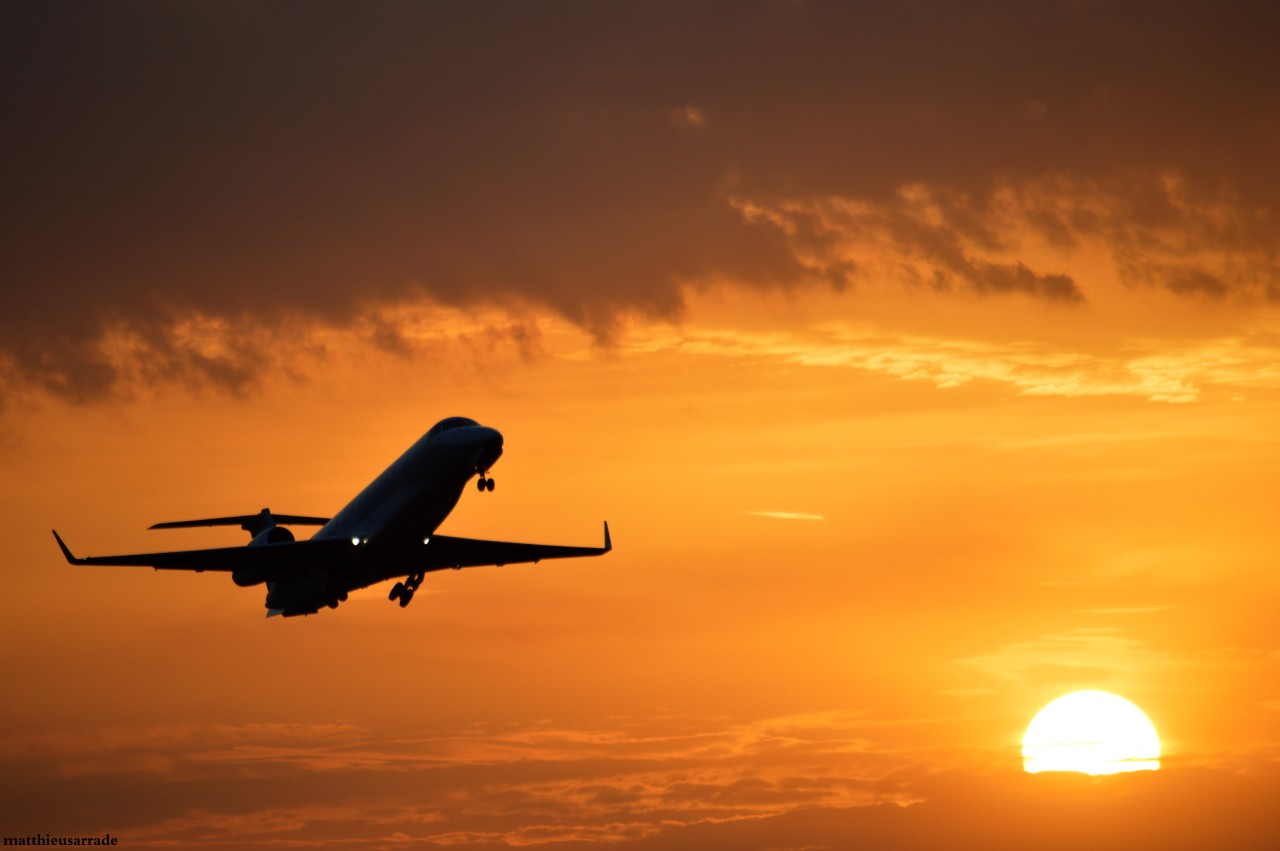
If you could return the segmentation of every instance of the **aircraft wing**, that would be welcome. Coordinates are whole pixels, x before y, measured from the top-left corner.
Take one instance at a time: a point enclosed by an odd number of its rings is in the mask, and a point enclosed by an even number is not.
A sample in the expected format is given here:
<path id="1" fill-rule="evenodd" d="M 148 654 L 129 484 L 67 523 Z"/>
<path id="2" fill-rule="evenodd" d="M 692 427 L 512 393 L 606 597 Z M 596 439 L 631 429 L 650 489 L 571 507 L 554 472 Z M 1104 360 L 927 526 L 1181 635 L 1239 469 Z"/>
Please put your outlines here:
<path id="1" fill-rule="evenodd" d="M 193 550 L 93 557 L 75 557 L 54 529 L 54 535 L 68 563 L 88 565 L 148 566 L 158 569 L 192 570 L 196 572 L 249 570 L 278 575 L 287 575 L 294 570 L 306 567 L 337 566 L 348 562 L 356 549 L 349 539 L 331 539 Z"/>
<path id="2" fill-rule="evenodd" d="M 604 545 L 600 547 L 586 547 L 547 545 L 481 540 L 438 535 L 431 536 L 427 545 L 414 560 L 419 571 L 426 572 L 445 569 L 482 566 L 501 566 L 506 564 L 536 562 L 546 559 L 598 556 L 611 551 L 612 545 L 607 521 L 604 526 Z"/>

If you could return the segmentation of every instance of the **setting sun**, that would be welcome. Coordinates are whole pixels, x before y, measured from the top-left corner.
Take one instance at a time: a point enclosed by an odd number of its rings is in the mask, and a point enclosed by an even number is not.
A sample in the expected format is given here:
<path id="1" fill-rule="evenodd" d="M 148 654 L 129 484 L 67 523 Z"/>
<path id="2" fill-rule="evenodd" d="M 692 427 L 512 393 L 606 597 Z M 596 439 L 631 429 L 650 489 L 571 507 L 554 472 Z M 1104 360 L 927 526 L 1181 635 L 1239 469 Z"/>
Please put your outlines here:
<path id="1" fill-rule="evenodd" d="M 1160 744 L 1156 730 L 1144 713 L 1130 701 L 1107 692 L 1088 690 L 1065 695 L 1051 702 L 1035 716 L 1024 735 L 1023 744 L 1024 770 L 1029 773 L 1049 771 L 1070 771 L 1097 775 L 1159 768 Z"/>

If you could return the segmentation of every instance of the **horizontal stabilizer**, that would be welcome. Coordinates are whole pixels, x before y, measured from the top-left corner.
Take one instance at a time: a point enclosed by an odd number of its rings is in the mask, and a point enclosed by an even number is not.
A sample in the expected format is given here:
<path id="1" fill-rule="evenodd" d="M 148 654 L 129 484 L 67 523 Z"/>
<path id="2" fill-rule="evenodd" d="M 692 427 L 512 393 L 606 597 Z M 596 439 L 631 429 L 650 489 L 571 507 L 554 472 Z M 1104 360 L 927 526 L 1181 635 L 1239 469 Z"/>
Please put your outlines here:
<path id="1" fill-rule="evenodd" d="M 330 518 L 275 514 L 264 508 L 259 514 L 156 523 L 148 528 L 152 530 L 220 526 L 238 526 L 255 535 L 264 529 L 279 525 L 311 525 L 322 526 L 329 522 Z"/>

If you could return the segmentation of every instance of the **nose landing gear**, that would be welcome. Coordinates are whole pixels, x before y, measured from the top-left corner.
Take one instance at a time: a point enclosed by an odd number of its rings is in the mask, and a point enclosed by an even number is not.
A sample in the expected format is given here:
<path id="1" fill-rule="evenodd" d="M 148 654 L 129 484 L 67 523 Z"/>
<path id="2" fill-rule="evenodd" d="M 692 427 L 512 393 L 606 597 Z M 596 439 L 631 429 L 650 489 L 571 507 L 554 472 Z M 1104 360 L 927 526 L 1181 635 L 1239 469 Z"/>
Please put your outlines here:
<path id="1" fill-rule="evenodd" d="M 488 477 L 482 472 L 477 482 L 477 490 L 481 492 L 488 491 L 492 492 L 494 490 L 495 484 L 493 479 Z"/>
<path id="2" fill-rule="evenodd" d="M 389 600 L 398 600 L 401 608 L 406 607 L 411 601 L 416 591 L 425 579 L 423 572 L 410 575 L 404 582 L 396 582 L 389 594 Z"/>

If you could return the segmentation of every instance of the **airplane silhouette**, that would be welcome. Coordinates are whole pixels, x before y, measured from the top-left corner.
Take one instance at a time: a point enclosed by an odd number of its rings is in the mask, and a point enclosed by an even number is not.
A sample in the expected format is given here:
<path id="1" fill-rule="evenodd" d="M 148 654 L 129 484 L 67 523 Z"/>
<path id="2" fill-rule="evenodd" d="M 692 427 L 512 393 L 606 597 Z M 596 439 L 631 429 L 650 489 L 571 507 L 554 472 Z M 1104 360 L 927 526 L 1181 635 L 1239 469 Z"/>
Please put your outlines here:
<path id="1" fill-rule="evenodd" d="M 265 508 L 258 514 L 154 524 L 151 530 L 237 524 L 253 537 L 247 546 L 98 557 L 75 557 L 54 529 L 53 533 L 67 561 L 72 564 L 150 566 L 157 569 L 230 572 L 232 580 L 243 588 L 265 583 L 267 617 L 308 615 L 346 600 L 349 592 L 404 575 L 390 590 L 389 598 L 406 607 L 429 571 L 470 567 L 535 562 L 544 559 L 597 556 L 613 549 L 606 520 L 603 547 L 556 546 L 470 539 L 433 534 L 457 503 L 472 476 L 478 474 L 477 487 L 481 492 L 495 489 L 489 470 L 503 453 L 503 435 L 464 416 L 441 420 L 332 518 L 277 514 Z M 297 542 L 285 525 L 316 525 L 322 527 L 311 539 Z"/>

